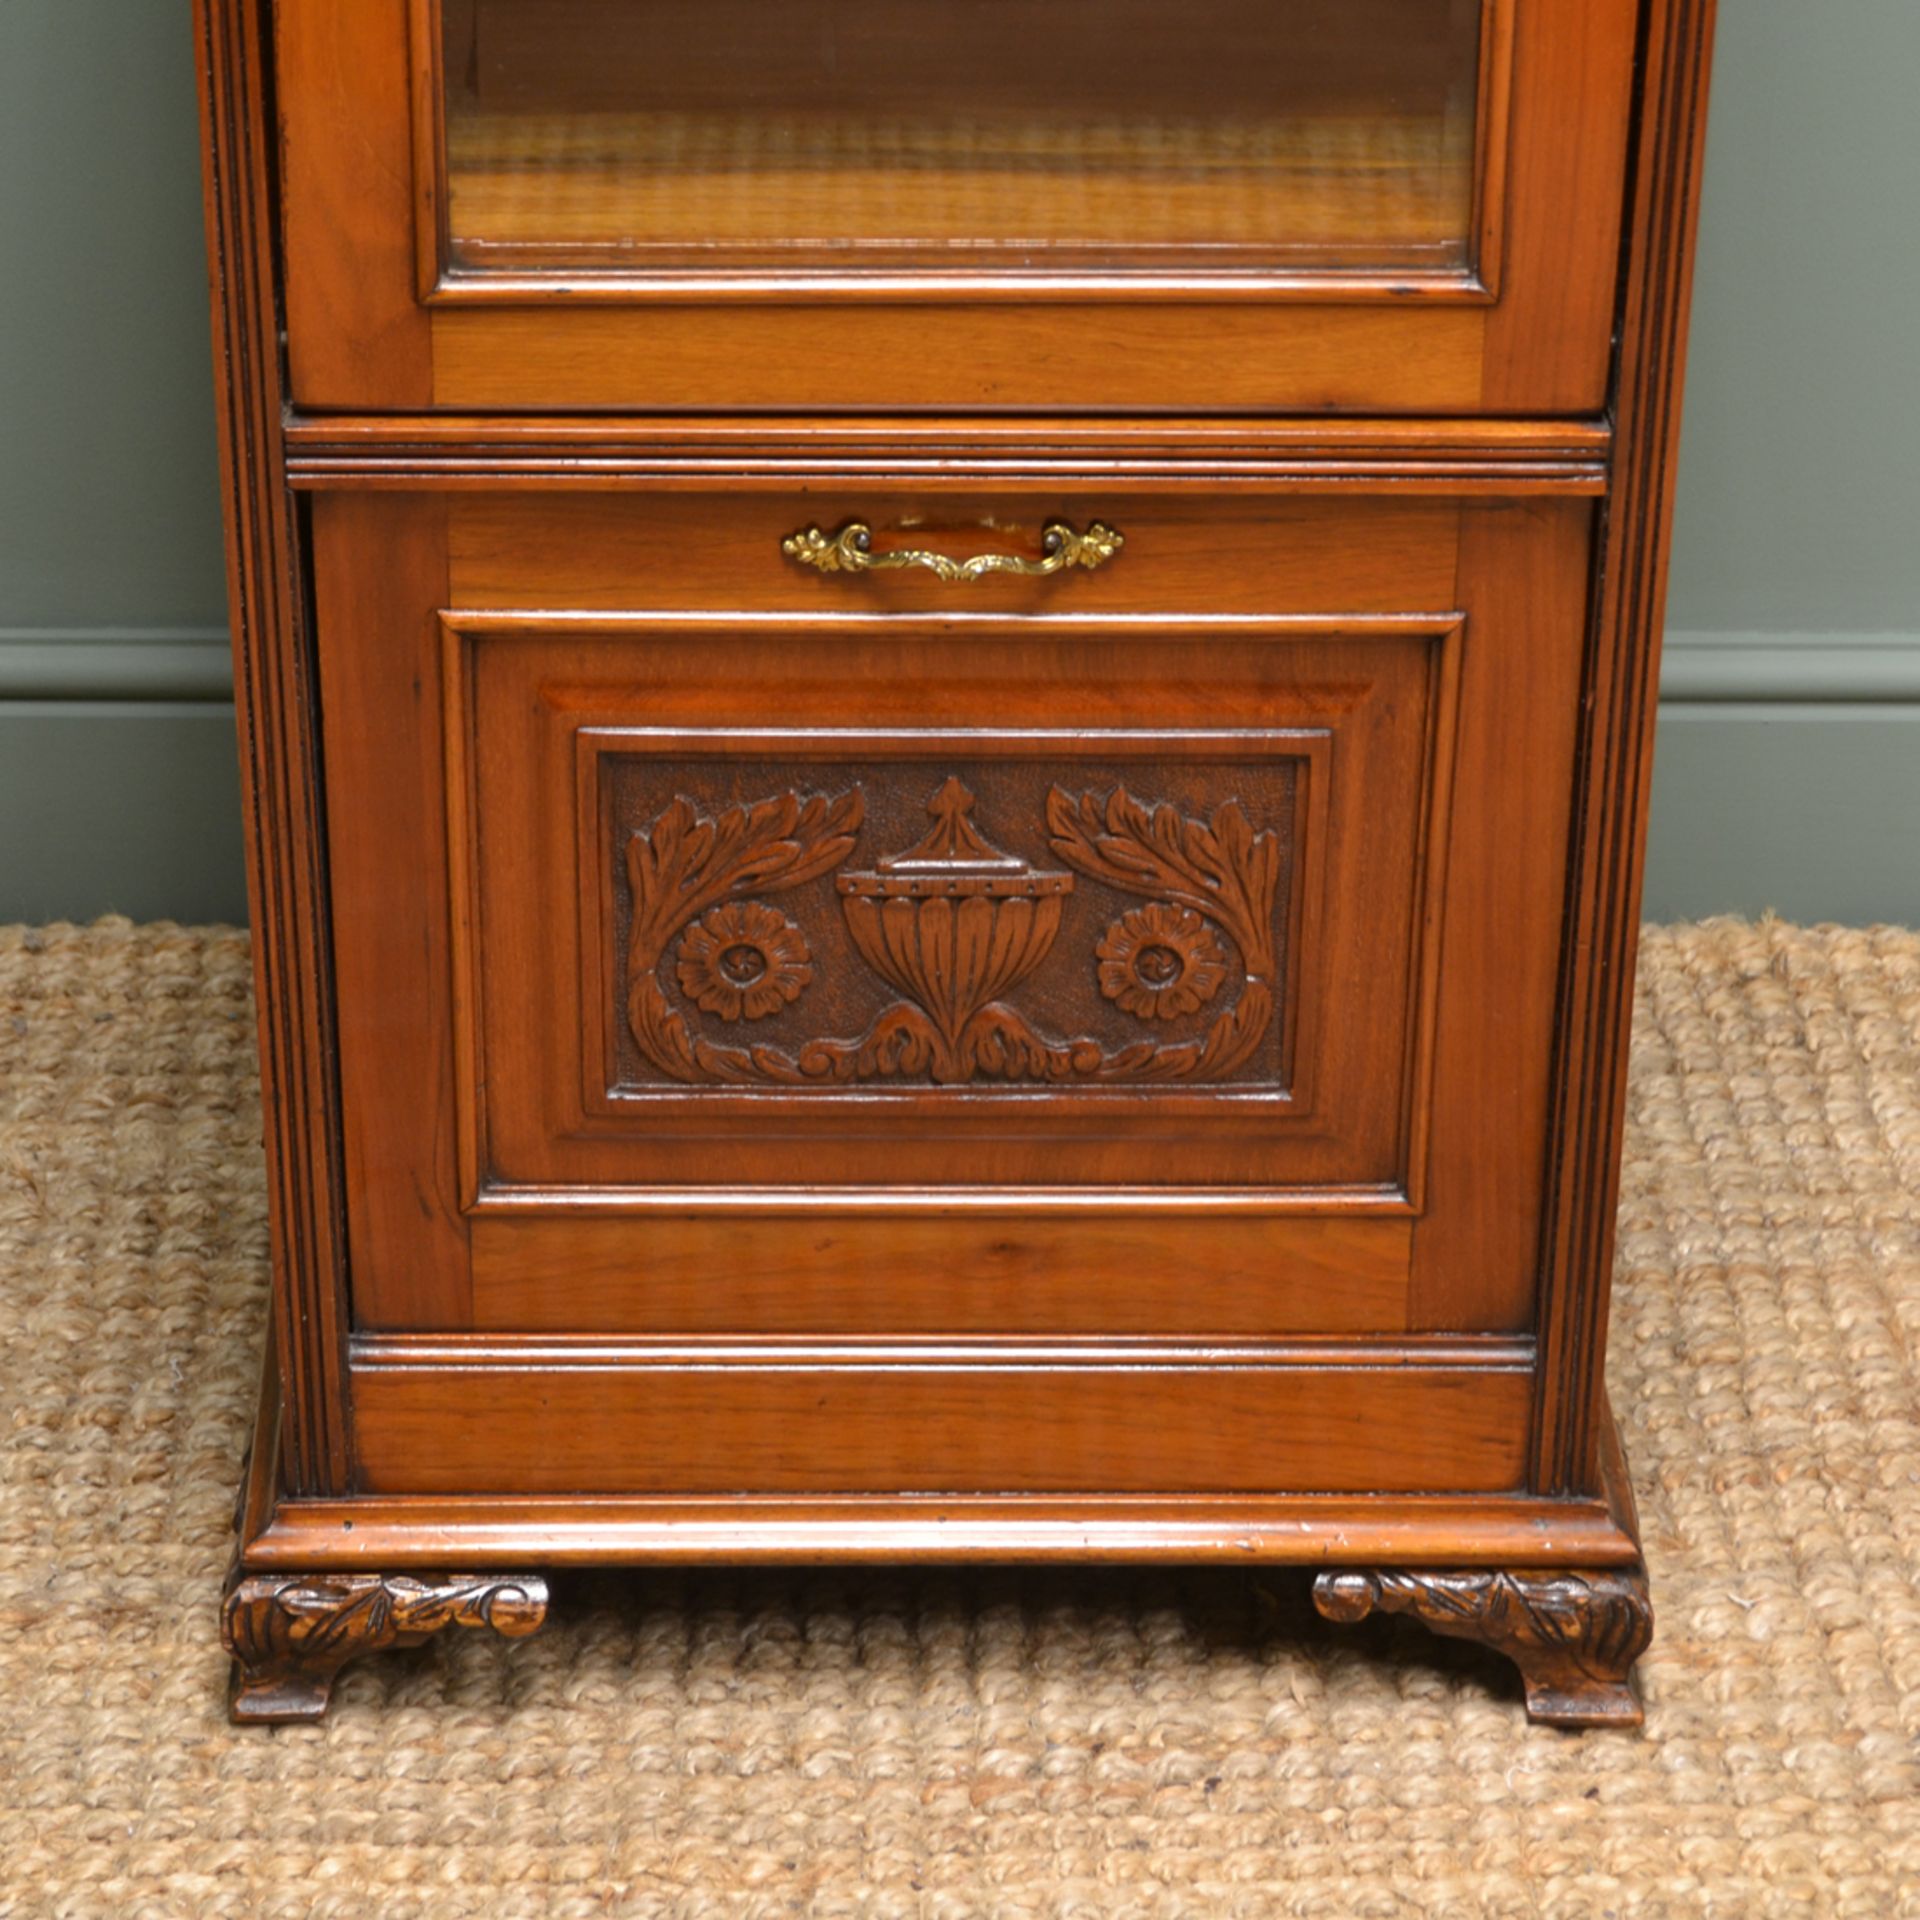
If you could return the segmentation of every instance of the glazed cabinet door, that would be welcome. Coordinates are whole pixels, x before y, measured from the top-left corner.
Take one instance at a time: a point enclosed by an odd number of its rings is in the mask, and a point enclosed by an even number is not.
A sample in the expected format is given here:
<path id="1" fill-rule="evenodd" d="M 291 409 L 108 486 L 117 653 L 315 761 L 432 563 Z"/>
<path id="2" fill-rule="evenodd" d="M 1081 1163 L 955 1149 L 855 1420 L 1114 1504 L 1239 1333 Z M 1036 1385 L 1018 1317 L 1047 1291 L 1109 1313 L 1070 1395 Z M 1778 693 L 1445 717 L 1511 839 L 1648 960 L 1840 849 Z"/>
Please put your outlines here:
<path id="1" fill-rule="evenodd" d="M 1078 0 L 466 0 L 275 0 L 284 126 L 290 348 L 295 399 L 307 408 L 1277 409 L 1597 411 L 1606 377 L 1637 17 L 1634 0 Z"/>
<path id="2" fill-rule="evenodd" d="M 1220 1486 L 1518 1486 L 1531 1396 L 1531 1316 L 1591 509 L 1587 500 L 1460 501 L 1152 491 L 1086 493 L 320 492 L 312 507 L 363 1476 L 387 1490 L 605 1488 Z M 540 1447 L 479 1465 L 488 1429 L 530 1392 L 555 1413 Z"/>

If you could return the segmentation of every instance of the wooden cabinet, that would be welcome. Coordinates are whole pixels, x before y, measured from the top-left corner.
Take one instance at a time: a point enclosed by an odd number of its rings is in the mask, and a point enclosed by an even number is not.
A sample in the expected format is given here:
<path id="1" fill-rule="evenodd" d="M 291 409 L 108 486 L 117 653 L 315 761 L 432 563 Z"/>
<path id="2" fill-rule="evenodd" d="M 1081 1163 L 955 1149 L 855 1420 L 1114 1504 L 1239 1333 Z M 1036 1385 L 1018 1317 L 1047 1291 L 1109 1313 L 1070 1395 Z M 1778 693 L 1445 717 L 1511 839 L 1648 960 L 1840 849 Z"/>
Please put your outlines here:
<path id="1" fill-rule="evenodd" d="M 1708 18 L 1701 0 L 1233 0 L 1155 7 L 634 0 L 201 0 L 208 168 L 275 1215 L 275 1342 L 225 1615 L 240 1718 L 312 1717 L 347 1658 L 446 1626 L 536 1626 L 547 1564 L 732 1558 L 1217 1557 L 1314 1568 L 1323 1612 L 1407 1611 L 1512 1654 L 1536 1715 L 1580 1725 L 1626 1719 L 1651 1612 L 1601 1372 L 1627 1002 Z"/>

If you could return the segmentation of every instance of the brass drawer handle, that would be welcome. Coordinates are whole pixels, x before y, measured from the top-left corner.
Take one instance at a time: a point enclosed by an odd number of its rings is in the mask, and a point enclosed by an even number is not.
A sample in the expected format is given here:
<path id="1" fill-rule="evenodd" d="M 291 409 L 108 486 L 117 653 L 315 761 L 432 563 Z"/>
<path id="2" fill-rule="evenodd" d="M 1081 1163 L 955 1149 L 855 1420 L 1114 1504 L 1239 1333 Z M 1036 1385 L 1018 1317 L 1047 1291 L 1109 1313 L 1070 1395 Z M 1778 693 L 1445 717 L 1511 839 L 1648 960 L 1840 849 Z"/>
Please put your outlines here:
<path id="1" fill-rule="evenodd" d="M 997 553 L 980 554 L 960 562 L 933 551 L 906 549 L 877 554 L 872 551 L 870 526 L 855 520 L 830 537 L 815 525 L 786 537 L 781 550 L 791 558 L 824 573 L 926 568 L 949 583 L 966 583 L 997 573 L 1045 577 L 1077 566 L 1092 570 L 1109 562 L 1125 544 L 1122 533 L 1096 520 L 1083 535 L 1061 520 L 1047 523 L 1042 533 L 1043 558 L 1035 560 Z"/>

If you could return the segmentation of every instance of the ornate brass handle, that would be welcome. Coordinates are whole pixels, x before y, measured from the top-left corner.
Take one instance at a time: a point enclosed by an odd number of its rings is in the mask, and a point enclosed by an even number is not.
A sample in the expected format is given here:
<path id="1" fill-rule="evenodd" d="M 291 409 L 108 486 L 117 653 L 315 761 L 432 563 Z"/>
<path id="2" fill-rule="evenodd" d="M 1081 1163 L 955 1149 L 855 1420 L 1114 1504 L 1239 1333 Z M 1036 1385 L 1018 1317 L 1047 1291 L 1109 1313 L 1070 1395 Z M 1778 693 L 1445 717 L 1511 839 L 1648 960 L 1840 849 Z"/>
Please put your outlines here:
<path id="1" fill-rule="evenodd" d="M 875 554 L 871 546 L 871 529 L 865 522 L 852 521 L 830 538 L 816 525 L 788 536 L 781 544 L 785 555 L 824 573 L 926 568 L 948 583 L 967 583 L 997 573 L 1045 577 L 1077 566 L 1092 570 L 1110 561 L 1125 544 L 1122 533 L 1096 520 L 1083 535 L 1061 520 L 1047 523 L 1042 533 L 1042 558 L 1035 560 L 998 553 L 980 554 L 960 562 L 933 551 L 905 549 Z"/>

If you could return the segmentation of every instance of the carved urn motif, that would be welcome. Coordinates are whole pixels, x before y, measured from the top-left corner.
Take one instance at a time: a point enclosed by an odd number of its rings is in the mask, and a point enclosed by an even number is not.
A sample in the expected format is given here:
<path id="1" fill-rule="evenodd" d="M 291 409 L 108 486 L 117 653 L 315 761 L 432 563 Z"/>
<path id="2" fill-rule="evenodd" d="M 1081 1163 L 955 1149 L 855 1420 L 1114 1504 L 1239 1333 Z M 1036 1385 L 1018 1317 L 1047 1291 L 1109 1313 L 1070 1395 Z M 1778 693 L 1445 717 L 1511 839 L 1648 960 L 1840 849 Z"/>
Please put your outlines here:
<path id="1" fill-rule="evenodd" d="M 791 790 L 705 812 L 683 795 L 626 840 L 625 861 L 633 906 L 628 943 L 627 1024 L 650 1065 L 682 1084 L 824 1089 L 875 1080 L 962 1087 L 979 1080 L 1126 1085 L 1223 1079 L 1246 1063 L 1274 1023 L 1276 904 L 1286 861 L 1280 835 L 1252 827 L 1239 800 L 1225 800 L 1205 819 L 1166 801 L 1143 803 L 1121 787 L 1072 793 L 1055 785 L 1044 802 L 1049 844 L 1071 871 L 1042 869 L 993 845 L 972 822 L 973 793 L 951 776 L 927 805 L 934 825 L 915 846 L 833 879 L 855 953 L 896 994 L 859 1032 L 736 1045 L 715 1037 L 667 997 L 662 962 L 678 940 L 677 983 L 698 1013 L 732 1025 L 758 1022 L 800 1001 L 824 963 L 800 923 L 766 901 L 824 877 L 852 852 L 867 813 L 858 785 L 836 796 Z M 1053 951 L 1076 876 L 1148 903 L 1120 914 L 1084 961 L 1102 996 L 1151 1030 L 1117 1047 L 1033 1019 L 1007 998 Z M 1243 979 L 1201 1032 L 1178 1037 L 1151 1029 L 1221 1000 L 1237 963 Z"/>
<path id="2" fill-rule="evenodd" d="M 975 797 L 958 778 L 949 778 L 927 806 L 935 825 L 921 841 L 905 852 L 881 857 L 872 871 L 844 873 L 836 881 L 851 936 L 866 962 L 930 1019 L 955 1066 L 966 1051 L 962 1038 L 974 1017 L 1025 978 L 1044 960 L 1058 932 L 1063 900 L 1076 884 L 1067 872 L 1042 870 L 993 846 L 969 820 Z"/>

